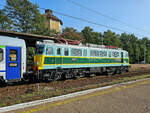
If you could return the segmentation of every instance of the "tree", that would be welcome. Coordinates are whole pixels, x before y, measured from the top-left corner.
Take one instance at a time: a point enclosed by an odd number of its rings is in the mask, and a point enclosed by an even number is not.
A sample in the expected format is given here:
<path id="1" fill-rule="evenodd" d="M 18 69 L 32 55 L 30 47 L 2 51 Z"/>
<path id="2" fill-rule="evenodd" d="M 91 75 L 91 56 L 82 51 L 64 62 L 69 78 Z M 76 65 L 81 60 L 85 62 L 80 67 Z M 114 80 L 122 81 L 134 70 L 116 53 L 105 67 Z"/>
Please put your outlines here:
<path id="1" fill-rule="evenodd" d="M 105 45 L 109 45 L 114 46 L 121 47 L 121 43 L 119 39 L 119 35 L 116 34 L 110 30 L 106 30 L 108 31 L 104 32 L 103 36 L 104 38 L 104 43 Z"/>
<path id="2" fill-rule="evenodd" d="M 81 31 L 84 37 L 84 42 L 86 43 L 90 43 L 91 42 L 93 29 L 89 27 L 86 27 Z"/>
<path id="3" fill-rule="evenodd" d="M 92 28 L 88 27 L 85 27 L 81 32 L 83 35 L 84 39 L 84 43 L 89 43 L 96 44 L 100 44 L 98 45 L 102 44 L 102 34 L 98 32 L 94 32 Z"/>
<path id="4" fill-rule="evenodd" d="M 144 57 L 146 61 L 146 63 L 150 63 L 150 59 L 149 54 L 150 56 L 150 50 L 149 52 L 150 48 L 149 50 L 150 46 L 149 43 L 150 45 L 150 40 L 146 37 L 143 38 L 139 40 L 140 50 L 140 61 L 144 61 Z"/>
<path id="5" fill-rule="evenodd" d="M 64 36 L 64 38 L 74 40 L 82 40 L 83 38 L 82 34 L 75 29 L 71 27 L 67 27 L 63 29 L 62 32 L 63 33 L 68 33 L 68 34 Z"/>
<path id="6" fill-rule="evenodd" d="M 4 10 L 0 10 L 0 30 L 5 30 L 6 31 L 10 29 L 10 21 L 6 15 L 5 16 Z"/>
<path id="7" fill-rule="evenodd" d="M 45 29 L 44 25 L 45 17 L 39 13 L 38 6 L 34 4 L 33 4 L 28 0 L 6 0 L 7 3 L 4 9 L 5 14 L 7 15 L 9 20 L 11 21 L 10 30 L 20 32 L 31 33 L 35 33 L 43 31 L 43 29 Z"/>

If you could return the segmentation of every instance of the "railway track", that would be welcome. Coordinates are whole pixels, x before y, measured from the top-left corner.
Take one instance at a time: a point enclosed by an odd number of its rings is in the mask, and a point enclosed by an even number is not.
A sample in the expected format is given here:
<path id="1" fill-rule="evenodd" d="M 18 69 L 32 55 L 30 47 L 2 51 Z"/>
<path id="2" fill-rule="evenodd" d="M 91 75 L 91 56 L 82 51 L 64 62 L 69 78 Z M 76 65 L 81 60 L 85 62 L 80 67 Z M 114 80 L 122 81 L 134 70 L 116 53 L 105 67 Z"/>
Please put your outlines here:
<path id="1" fill-rule="evenodd" d="M 17 94 L 22 95 L 28 93 L 36 92 L 37 91 L 42 88 L 53 89 L 57 90 L 58 89 L 64 89 L 80 87 L 93 84 L 100 84 L 106 82 L 110 82 L 115 79 L 119 79 L 125 77 L 129 77 L 138 76 L 146 74 L 150 74 L 150 70 L 148 69 L 143 69 L 145 70 L 141 70 L 131 71 L 127 73 L 114 75 L 102 75 L 90 77 L 79 78 L 74 80 L 75 79 L 71 79 L 63 81 L 46 82 L 32 83 L 18 84 L 10 85 L 0 88 L 0 98 L 12 96 L 19 95 Z"/>

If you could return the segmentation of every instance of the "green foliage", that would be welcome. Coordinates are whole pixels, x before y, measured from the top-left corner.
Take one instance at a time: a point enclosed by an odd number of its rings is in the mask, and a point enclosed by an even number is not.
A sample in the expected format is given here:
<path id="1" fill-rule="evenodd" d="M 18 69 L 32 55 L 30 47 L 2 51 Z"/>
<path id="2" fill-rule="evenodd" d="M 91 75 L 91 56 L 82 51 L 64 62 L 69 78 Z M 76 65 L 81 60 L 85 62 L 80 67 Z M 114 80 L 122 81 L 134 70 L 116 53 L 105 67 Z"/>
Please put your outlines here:
<path id="1" fill-rule="evenodd" d="M 101 34 L 102 33 L 96 32 L 94 32 L 92 28 L 88 27 L 85 27 L 81 32 L 83 35 L 84 39 L 84 43 L 89 43 L 98 44 L 102 44 L 102 39 L 103 41 L 102 37 L 103 38 Z"/>
<path id="2" fill-rule="evenodd" d="M 27 50 L 27 62 L 28 70 L 30 70 L 32 68 L 33 64 L 33 60 L 35 53 L 35 48 L 31 47 L 28 47 Z M 30 68 L 30 66 L 31 66 L 31 67 Z"/>
<path id="3" fill-rule="evenodd" d="M 32 3 L 28 0 L 6 0 L 6 4 L 7 3 L 4 9 L 3 10 L 4 15 L 8 15 L 7 16 L 7 20 L 9 20 L 9 30 L 14 31 L 28 33 L 44 35 L 49 36 L 56 36 L 57 34 L 57 32 L 53 30 L 48 29 L 45 25 L 46 19 L 46 17 L 40 13 L 40 12 L 37 5 Z M 2 25 L 6 25 L 5 23 Z"/>
<path id="4" fill-rule="evenodd" d="M 70 33 L 66 35 L 65 34 L 64 38 L 74 40 L 82 40 L 83 38 L 82 34 L 80 33 L 75 29 L 71 27 L 67 27 L 61 31 L 63 32 L 61 33 Z"/>
<path id="5" fill-rule="evenodd" d="M 104 40 L 104 45 L 108 45 L 109 47 L 109 45 L 114 46 L 121 47 L 121 43 L 119 39 L 119 35 L 118 35 L 113 32 L 109 30 L 103 33 L 105 34 L 103 34 Z"/>
<path id="6" fill-rule="evenodd" d="M 3 30 L 8 31 L 10 28 L 10 22 L 7 16 L 4 12 L 4 10 L 0 10 L 0 30 Z"/>
<path id="7" fill-rule="evenodd" d="M 137 37 L 136 38 L 134 34 L 130 34 L 122 33 L 120 37 L 120 40 L 122 44 L 123 49 L 128 51 L 129 53 L 130 59 L 130 63 L 138 63 L 139 62 L 140 54 L 140 50 L 139 41 Z"/>
<path id="8" fill-rule="evenodd" d="M 38 8 L 37 10 L 38 6 L 36 5 L 31 3 L 30 1 L 26 0 L 6 0 L 7 3 L 4 9 L 5 13 L 8 17 L 8 18 L 11 22 L 11 29 L 9 30 L 21 32 L 30 33 L 33 31 L 31 30 L 37 30 L 41 22 L 42 16 L 43 15 L 40 15 Z"/>

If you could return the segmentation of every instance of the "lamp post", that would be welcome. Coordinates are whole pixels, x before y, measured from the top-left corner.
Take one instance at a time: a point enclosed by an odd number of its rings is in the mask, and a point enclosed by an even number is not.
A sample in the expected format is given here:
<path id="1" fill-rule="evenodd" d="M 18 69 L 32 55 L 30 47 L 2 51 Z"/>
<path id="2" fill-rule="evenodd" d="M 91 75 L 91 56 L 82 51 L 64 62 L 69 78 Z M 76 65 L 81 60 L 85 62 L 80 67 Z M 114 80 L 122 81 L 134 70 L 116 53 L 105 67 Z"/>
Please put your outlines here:
<path id="1" fill-rule="evenodd" d="M 144 64 L 146 64 L 146 46 L 145 44 L 144 53 Z"/>

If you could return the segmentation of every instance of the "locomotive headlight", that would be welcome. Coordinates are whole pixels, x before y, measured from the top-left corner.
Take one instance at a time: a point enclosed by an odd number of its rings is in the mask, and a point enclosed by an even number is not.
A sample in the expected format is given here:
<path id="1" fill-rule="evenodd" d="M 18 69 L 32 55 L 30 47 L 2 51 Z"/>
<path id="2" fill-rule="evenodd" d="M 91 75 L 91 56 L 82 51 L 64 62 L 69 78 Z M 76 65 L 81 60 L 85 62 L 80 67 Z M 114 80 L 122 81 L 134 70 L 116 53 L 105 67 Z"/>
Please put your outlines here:
<path id="1" fill-rule="evenodd" d="M 38 61 L 36 61 L 36 67 L 38 65 Z"/>

